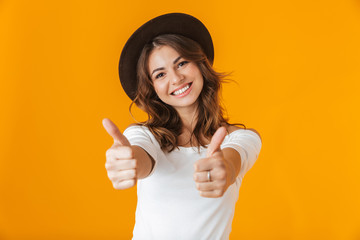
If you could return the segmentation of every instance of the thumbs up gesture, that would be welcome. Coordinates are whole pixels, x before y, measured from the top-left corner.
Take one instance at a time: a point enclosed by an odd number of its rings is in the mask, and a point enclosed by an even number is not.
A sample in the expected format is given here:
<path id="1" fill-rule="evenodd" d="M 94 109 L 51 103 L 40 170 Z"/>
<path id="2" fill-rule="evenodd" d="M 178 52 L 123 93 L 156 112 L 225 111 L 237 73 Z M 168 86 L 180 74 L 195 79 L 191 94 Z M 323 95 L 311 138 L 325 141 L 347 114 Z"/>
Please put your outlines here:
<path id="1" fill-rule="evenodd" d="M 200 191 L 200 195 L 204 197 L 214 198 L 223 196 L 225 192 L 230 185 L 230 177 L 233 173 L 232 172 L 231 164 L 225 160 L 223 153 L 220 147 L 227 133 L 225 127 L 220 127 L 215 133 L 212 138 L 207 150 L 206 158 L 201 159 L 197 161 L 194 165 L 195 170 L 194 177 L 197 189 Z"/>
<path id="2" fill-rule="evenodd" d="M 102 123 L 105 129 L 108 133 L 114 140 L 114 144 L 106 151 L 106 160 L 105 167 L 107 171 L 109 178 L 113 185 L 114 189 L 126 189 L 131 187 L 136 184 L 137 176 L 137 161 L 134 157 L 134 153 L 132 148 L 129 142 L 126 137 L 122 134 L 114 123 L 110 120 L 105 118 Z"/>

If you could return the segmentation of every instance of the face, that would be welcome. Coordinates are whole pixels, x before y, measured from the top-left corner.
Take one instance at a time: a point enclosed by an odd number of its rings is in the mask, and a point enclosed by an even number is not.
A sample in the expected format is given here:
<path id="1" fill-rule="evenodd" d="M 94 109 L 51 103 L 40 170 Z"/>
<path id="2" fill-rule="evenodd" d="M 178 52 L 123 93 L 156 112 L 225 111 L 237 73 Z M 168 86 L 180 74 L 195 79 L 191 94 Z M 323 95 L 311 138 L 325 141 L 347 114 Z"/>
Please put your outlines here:
<path id="1" fill-rule="evenodd" d="M 196 63 L 184 59 L 179 53 L 169 46 L 162 46 L 154 49 L 149 56 L 149 71 L 156 93 L 162 101 L 174 107 L 178 112 L 185 109 L 194 110 L 197 105 L 197 100 L 203 87 L 203 77 Z"/>

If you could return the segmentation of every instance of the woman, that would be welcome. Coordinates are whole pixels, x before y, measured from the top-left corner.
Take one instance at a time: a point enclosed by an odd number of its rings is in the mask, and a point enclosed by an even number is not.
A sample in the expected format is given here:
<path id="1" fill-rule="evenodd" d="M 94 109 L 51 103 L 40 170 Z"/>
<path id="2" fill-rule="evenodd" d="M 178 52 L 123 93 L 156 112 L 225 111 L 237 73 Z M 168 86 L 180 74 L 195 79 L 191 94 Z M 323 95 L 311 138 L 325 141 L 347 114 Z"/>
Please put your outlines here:
<path id="1" fill-rule="evenodd" d="M 114 138 L 114 144 L 106 153 L 107 158 L 105 166 L 115 189 L 127 189 L 138 183 L 137 189 L 138 199 L 133 239 L 228 239 L 238 194 L 242 179 L 257 159 L 261 146 L 260 136 L 254 131 L 239 128 L 228 123 L 224 117 L 218 96 L 223 76 L 211 69 L 214 55 L 211 37 L 205 26 L 197 19 L 189 15 L 177 13 L 173 13 L 160 16 L 146 23 L 131 36 L 125 46 L 121 55 L 119 67 L 120 80 L 125 91 L 135 104 L 148 114 L 148 120 L 140 124 L 132 125 L 125 130 L 123 135 L 109 119 L 104 119 L 103 124 L 108 133 Z"/>

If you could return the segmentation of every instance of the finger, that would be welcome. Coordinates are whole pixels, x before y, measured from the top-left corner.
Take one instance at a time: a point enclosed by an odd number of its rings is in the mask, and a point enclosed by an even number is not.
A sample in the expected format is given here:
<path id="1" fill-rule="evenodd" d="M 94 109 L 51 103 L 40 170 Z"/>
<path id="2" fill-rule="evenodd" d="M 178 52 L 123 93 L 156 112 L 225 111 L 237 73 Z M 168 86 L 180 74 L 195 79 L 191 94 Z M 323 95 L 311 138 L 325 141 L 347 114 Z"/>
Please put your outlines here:
<path id="1" fill-rule="evenodd" d="M 204 171 L 200 172 L 195 172 L 194 174 L 194 178 L 195 182 L 209 182 L 208 173 L 210 171 Z M 211 171 L 210 172 L 210 180 L 213 180 L 213 177 Z"/>
<path id="2" fill-rule="evenodd" d="M 217 182 L 217 184 L 225 184 L 226 182 L 226 173 L 223 171 L 218 171 L 215 169 L 211 171 L 195 172 L 194 174 L 194 178 L 195 182 L 199 182 L 200 183 L 202 182 Z M 210 181 L 209 180 L 208 172 L 209 174 L 210 172 Z"/>
<path id="3" fill-rule="evenodd" d="M 208 198 L 215 198 L 222 197 L 224 193 L 223 192 L 218 190 L 213 190 L 215 191 L 201 191 L 199 192 L 200 196 Z"/>
<path id="4" fill-rule="evenodd" d="M 131 146 L 129 142 L 126 137 L 122 134 L 118 128 L 110 119 L 104 118 L 102 122 L 105 129 L 112 138 L 114 139 L 114 143 L 117 143 L 124 146 Z"/>
<path id="5" fill-rule="evenodd" d="M 136 182 L 136 179 L 128 179 L 130 180 L 125 180 L 114 183 L 113 185 L 115 189 L 120 190 L 129 188 L 135 186 Z"/>
<path id="6" fill-rule="evenodd" d="M 106 156 L 109 161 L 118 160 L 124 159 L 122 160 L 133 159 L 134 157 L 134 153 L 131 147 L 123 146 L 112 146 L 111 148 L 106 151 Z"/>
<path id="7" fill-rule="evenodd" d="M 108 172 L 108 176 L 111 181 L 114 182 L 136 178 L 136 170 L 134 169 L 129 169 L 129 170 L 111 171 Z"/>
<path id="8" fill-rule="evenodd" d="M 122 170 L 135 169 L 137 164 L 137 161 L 135 159 L 131 159 L 129 160 L 120 160 L 112 162 L 107 162 L 105 163 L 105 167 L 108 171 L 115 170 Z"/>
<path id="9" fill-rule="evenodd" d="M 215 191 L 213 190 L 217 189 L 216 183 L 212 182 L 203 182 L 201 183 L 196 183 L 196 188 L 200 191 Z"/>
<path id="10" fill-rule="evenodd" d="M 204 159 L 200 159 L 196 162 L 195 162 L 194 166 L 195 172 L 199 172 L 208 171 L 213 169 L 213 165 L 214 159 L 210 158 L 202 158 Z"/>
<path id="11" fill-rule="evenodd" d="M 220 127 L 215 133 L 212 137 L 211 141 L 207 150 L 207 155 L 205 156 L 209 157 L 213 155 L 213 153 L 214 153 L 221 150 L 220 147 L 224 139 L 227 134 L 226 128 L 224 127 Z"/>

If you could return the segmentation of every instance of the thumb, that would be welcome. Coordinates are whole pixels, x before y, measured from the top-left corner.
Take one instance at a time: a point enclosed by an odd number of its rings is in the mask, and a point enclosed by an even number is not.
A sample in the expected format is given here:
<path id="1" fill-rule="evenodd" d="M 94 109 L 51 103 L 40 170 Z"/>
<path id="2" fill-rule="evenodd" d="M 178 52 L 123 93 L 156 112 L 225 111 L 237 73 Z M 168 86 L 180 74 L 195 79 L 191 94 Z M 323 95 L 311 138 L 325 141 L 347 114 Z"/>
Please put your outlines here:
<path id="1" fill-rule="evenodd" d="M 207 152 L 206 156 L 208 157 L 212 156 L 215 152 L 220 151 L 220 147 L 224 139 L 227 134 L 226 128 L 225 127 L 221 127 L 219 128 L 218 128 L 214 135 L 212 137 L 211 141 L 207 150 Z"/>
<path id="2" fill-rule="evenodd" d="M 105 129 L 108 133 L 114 140 L 114 144 L 115 143 L 125 146 L 131 146 L 129 142 L 126 137 L 122 134 L 118 128 L 110 119 L 104 118 L 102 121 L 102 123 Z"/>

